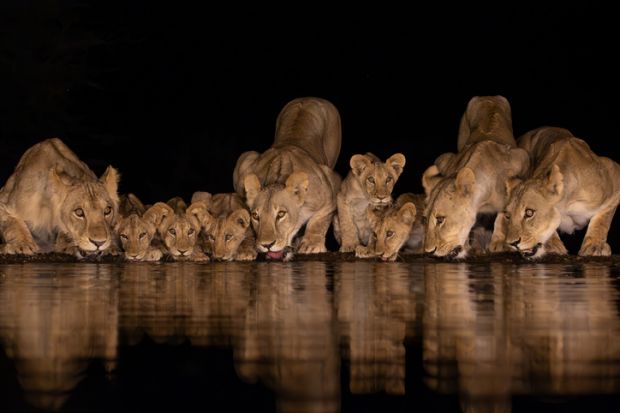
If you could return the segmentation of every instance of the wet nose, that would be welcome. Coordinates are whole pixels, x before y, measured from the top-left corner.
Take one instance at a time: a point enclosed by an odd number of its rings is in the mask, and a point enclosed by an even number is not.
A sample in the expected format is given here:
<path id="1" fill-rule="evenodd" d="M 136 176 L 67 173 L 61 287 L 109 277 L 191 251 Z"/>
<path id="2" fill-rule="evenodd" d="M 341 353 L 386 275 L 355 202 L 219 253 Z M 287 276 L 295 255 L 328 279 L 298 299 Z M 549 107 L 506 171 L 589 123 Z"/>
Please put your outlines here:
<path id="1" fill-rule="evenodd" d="M 89 241 L 93 244 L 98 248 L 102 246 L 105 242 L 105 240 L 101 241 L 97 240 L 94 240 L 89 238 Z"/>
<path id="2" fill-rule="evenodd" d="M 263 243 L 262 245 L 265 249 L 270 250 L 270 249 L 275 243 L 275 241 L 274 241 L 270 243 Z"/>
<path id="3" fill-rule="evenodd" d="M 186 250 L 180 250 L 179 248 L 178 252 L 182 255 L 186 255 L 184 254 L 188 251 Z"/>
<path id="4" fill-rule="evenodd" d="M 508 244 L 517 249 L 518 249 L 518 245 L 520 244 L 521 240 L 521 238 L 520 238 L 515 241 Z"/>
<path id="5" fill-rule="evenodd" d="M 463 247 L 459 245 L 453 249 L 452 249 L 448 255 L 448 257 L 453 258 L 455 257 L 462 251 Z"/>

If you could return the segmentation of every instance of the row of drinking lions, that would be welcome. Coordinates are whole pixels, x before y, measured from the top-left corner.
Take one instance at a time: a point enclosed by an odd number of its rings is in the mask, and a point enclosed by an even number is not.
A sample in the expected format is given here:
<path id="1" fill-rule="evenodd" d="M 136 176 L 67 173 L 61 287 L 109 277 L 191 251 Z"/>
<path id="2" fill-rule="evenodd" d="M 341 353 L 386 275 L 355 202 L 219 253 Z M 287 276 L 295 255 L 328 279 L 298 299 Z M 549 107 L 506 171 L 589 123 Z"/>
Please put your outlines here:
<path id="1" fill-rule="evenodd" d="M 325 238 L 331 225 L 342 252 L 354 252 L 357 257 L 395 261 L 400 251 L 432 254 L 439 257 L 462 258 L 468 254 L 489 253 L 514 250 L 529 258 L 542 257 L 545 253 L 568 254 L 557 232 L 569 233 L 588 225 L 579 256 L 606 256 L 612 253 L 606 237 L 620 197 L 620 166 L 611 159 L 595 155 L 586 143 L 563 128 L 543 127 L 528 132 L 516 142 L 513 136 L 510 104 L 503 96 L 472 97 L 460 122 L 456 153 L 442 153 L 422 175 L 424 194 L 405 193 L 395 198 L 391 192 L 405 166 L 406 157 L 398 152 L 384 161 L 370 153 L 351 156 L 350 171 L 343 181 L 334 169 L 341 147 L 340 115 L 334 105 L 320 98 L 299 98 L 288 103 L 277 117 L 274 144 L 265 152 L 246 151 L 238 158 L 233 175 L 234 192 L 213 195 L 207 192 L 195 192 L 188 206 L 180 197 L 146 206 L 133 194 L 118 196 L 119 173 L 110 165 L 99 179 L 59 138 L 45 140 L 28 149 L 0 192 L 1 254 L 69 253 L 81 257 L 105 254 L 122 254 L 131 261 L 156 261 L 168 256 L 175 260 L 254 260 L 260 252 L 274 260 L 290 260 L 294 254 L 326 253 Z M 494 217 L 492 232 L 480 224 L 480 217 Z"/>

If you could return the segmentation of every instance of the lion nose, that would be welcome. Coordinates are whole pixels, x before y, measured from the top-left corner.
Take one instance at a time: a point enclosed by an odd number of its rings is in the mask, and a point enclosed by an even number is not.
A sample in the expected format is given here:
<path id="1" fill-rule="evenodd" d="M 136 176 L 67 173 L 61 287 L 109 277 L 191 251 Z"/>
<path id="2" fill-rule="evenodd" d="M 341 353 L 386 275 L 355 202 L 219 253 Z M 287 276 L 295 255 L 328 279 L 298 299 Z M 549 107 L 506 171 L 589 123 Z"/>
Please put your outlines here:
<path id="1" fill-rule="evenodd" d="M 271 246 L 272 248 L 275 243 L 275 239 L 274 241 L 270 243 L 265 243 L 261 245 L 265 248 L 265 249 L 270 250 Z"/>
<path id="2" fill-rule="evenodd" d="M 184 254 L 188 251 L 186 250 L 179 250 L 181 249 L 178 250 L 181 255 L 186 255 Z"/>
<path id="3" fill-rule="evenodd" d="M 520 238 L 515 241 L 508 244 L 517 249 L 518 249 L 518 245 L 520 244 L 521 240 L 521 238 Z"/>
<path id="4" fill-rule="evenodd" d="M 89 238 L 89 241 L 93 244 L 98 248 L 102 246 L 105 242 L 105 240 L 101 241 L 97 240 L 94 240 Z"/>
<path id="5" fill-rule="evenodd" d="M 459 245 L 453 249 L 452 249 L 448 255 L 448 257 L 453 258 L 455 257 L 462 251 L 463 247 Z"/>

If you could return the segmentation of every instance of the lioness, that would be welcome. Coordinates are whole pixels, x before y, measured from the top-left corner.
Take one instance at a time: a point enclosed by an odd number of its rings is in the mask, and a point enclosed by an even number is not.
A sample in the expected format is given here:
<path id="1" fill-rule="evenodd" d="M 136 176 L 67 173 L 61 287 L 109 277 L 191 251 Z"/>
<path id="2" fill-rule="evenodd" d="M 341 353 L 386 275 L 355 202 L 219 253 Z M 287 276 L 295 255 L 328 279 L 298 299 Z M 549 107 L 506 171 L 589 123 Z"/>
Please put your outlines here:
<path id="1" fill-rule="evenodd" d="M 204 235 L 206 239 L 206 248 L 216 260 L 230 261 L 235 260 L 243 261 L 254 260 L 257 255 L 255 244 L 255 237 L 250 222 L 250 215 L 246 205 L 237 193 L 223 193 L 208 197 L 209 201 L 207 212 L 204 216 L 203 221 Z M 197 192 L 191 200 L 204 198 L 204 192 L 199 197 Z"/>
<path id="2" fill-rule="evenodd" d="M 299 98 L 288 103 L 281 111 L 276 122 L 275 140 L 271 148 L 261 154 L 253 151 L 243 153 L 237 161 L 233 177 L 235 191 L 244 197 L 251 212 L 252 225 L 256 233 L 256 248 L 272 259 L 290 259 L 293 240 L 301 228 L 306 225 L 304 236 L 298 247 L 300 254 L 325 252 L 325 237 L 336 208 L 336 195 L 340 186 L 340 177 L 333 169 L 340 151 L 341 139 L 340 117 L 336 108 L 328 101 L 317 98 Z"/>
<path id="3" fill-rule="evenodd" d="M 507 101 L 501 97 L 474 97 L 470 102 L 464 115 L 459 132 L 459 147 L 463 148 L 456 154 L 443 154 L 424 172 L 422 181 L 427 197 L 426 208 L 424 214 L 427 219 L 427 227 L 425 237 L 425 252 L 440 256 L 447 256 L 451 258 L 461 258 L 467 254 L 469 247 L 469 234 L 479 213 L 497 213 L 504 210 L 508 198 L 504 184 L 507 180 L 526 175 L 529 167 L 529 156 L 525 150 L 517 147 L 512 135 L 511 120 L 506 118 L 511 112 L 506 109 Z M 502 214 L 498 214 L 495 222 L 490 251 L 502 251 L 504 245 L 503 218 Z M 471 142 L 464 138 L 469 133 Z"/>
<path id="4" fill-rule="evenodd" d="M 587 231 L 579 251 L 580 256 L 611 256 L 611 249 L 606 240 L 613 216 L 620 199 L 620 165 L 608 158 L 595 155 L 584 140 L 571 136 L 569 131 L 558 128 L 546 128 L 533 131 L 523 141 L 537 161 L 529 178 L 521 182 L 515 181 L 507 181 L 507 188 L 510 193 L 510 197 L 505 213 L 508 224 L 506 242 L 527 258 L 541 257 L 547 252 L 563 254 L 567 253 L 558 236 L 556 229 L 567 234 L 588 225 Z M 550 243 L 553 249 L 549 251 Z"/>
<path id="5" fill-rule="evenodd" d="M 367 214 L 369 206 L 374 209 L 386 207 L 392 202 L 391 194 L 394 186 L 403 170 L 406 160 L 405 156 L 399 153 L 393 155 L 383 163 L 374 154 L 368 153 L 366 155 L 356 154 L 350 160 L 351 171 L 343 181 L 337 196 L 337 214 L 334 218 L 334 234 L 337 240 L 341 244 L 340 252 L 348 252 L 355 251 L 356 247 L 368 245 L 369 236 L 372 230 Z"/>
<path id="6" fill-rule="evenodd" d="M 126 259 L 132 261 L 156 261 L 160 260 L 163 254 L 159 241 L 156 237 L 157 229 L 155 224 L 155 220 L 152 216 L 157 209 L 150 208 L 147 210 L 140 200 L 133 193 L 126 196 L 121 197 L 119 210 L 121 217 L 118 224 L 117 231 L 122 249 L 123 249 Z"/>
<path id="7" fill-rule="evenodd" d="M 423 252 L 424 228 L 421 217 L 416 212 L 424 210 L 424 195 L 418 194 L 406 193 L 399 196 L 393 206 L 378 209 L 371 206 L 367 207 L 367 219 L 372 227 L 372 234 L 369 238 L 368 246 L 358 245 L 355 251 L 357 257 L 364 258 L 377 256 L 384 261 L 395 261 L 399 252 L 404 246 L 407 253 L 419 253 Z"/>
<path id="8" fill-rule="evenodd" d="M 0 191 L 0 232 L 5 243 L 0 248 L 1 253 L 31 255 L 38 252 L 61 252 L 75 255 L 79 258 L 89 255 L 112 251 L 111 246 L 114 240 L 112 229 L 116 223 L 119 199 L 117 193 L 119 174 L 113 167 L 109 166 L 100 179 L 58 138 L 52 138 L 34 145 L 25 152 L 14 171 Z"/>

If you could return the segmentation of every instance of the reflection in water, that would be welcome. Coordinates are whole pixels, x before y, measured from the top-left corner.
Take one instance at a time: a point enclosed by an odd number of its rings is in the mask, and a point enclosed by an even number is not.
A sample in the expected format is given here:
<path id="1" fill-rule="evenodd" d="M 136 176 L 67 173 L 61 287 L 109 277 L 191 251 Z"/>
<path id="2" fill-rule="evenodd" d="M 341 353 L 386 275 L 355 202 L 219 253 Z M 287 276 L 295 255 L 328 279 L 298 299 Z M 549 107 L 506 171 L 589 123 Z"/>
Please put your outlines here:
<path id="1" fill-rule="evenodd" d="M 232 348 L 237 375 L 247 383 L 263 383 L 276 394 L 278 412 L 338 412 L 343 395 L 382 394 L 385 399 L 403 396 L 421 373 L 408 368 L 407 358 L 421 354 L 426 388 L 437 396 L 458 394 L 463 411 L 511 411 L 513 396 L 557 396 L 612 393 L 620 391 L 620 321 L 617 308 L 620 296 L 608 264 L 559 265 L 469 264 L 431 263 L 419 264 L 360 262 L 335 263 L 298 262 L 294 263 L 250 263 L 98 265 L 0 265 L 0 347 L 13 362 L 26 400 L 36 407 L 54 410 L 60 408 L 81 380 L 91 359 L 102 360 L 113 376 L 124 376 L 123 365 L 117 365 L 119 347 L 138 345 L 146 335 L 159 344 L 177 344 L 188 341 L 196 348 Z M 408 410 L 424 410 L 413 399 L 405 399 Z M 341 363 L 349 382 L 341 383 Z"/>

